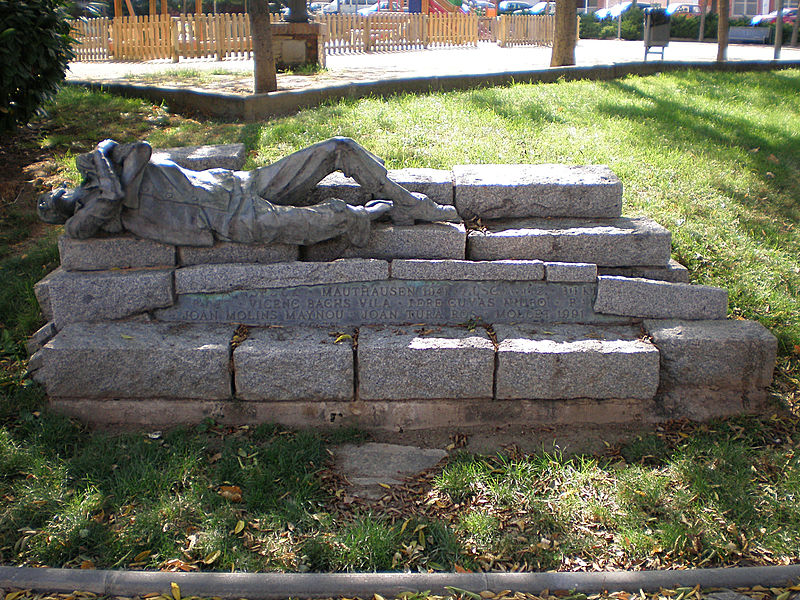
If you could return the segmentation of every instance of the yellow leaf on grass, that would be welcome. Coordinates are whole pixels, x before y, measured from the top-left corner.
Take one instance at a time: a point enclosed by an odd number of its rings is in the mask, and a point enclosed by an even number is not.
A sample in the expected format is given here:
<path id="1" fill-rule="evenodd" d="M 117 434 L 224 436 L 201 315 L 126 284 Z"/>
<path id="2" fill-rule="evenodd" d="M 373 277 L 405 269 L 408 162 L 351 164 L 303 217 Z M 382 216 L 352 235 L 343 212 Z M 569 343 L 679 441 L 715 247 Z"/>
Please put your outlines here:
<path id="1" fill-rule="evenodd" d="M 11 592 L 7 594 L 6 593 L 5 600 L 14 600 L 20 596 L 26 591 L 22 590 L 21 591 Z"/>
<path id="2" fill-rule="evenodd" d="M 236 524 L 236 525 L 233 532 L 236 536 L 237 535 L 243 531 L 245 527 L 245 523 L 243 520 L 239 520 Z"/>
<path id="3" fill-rule="evenodd" d="M 150 550 L 146 550 L 139 553 L 134 557 L 132 562 L 139 562 L 144 560 L 150 556 Z"/>
<path id="4" fill-rule="evenodd" d="M 170 587 L 171 585 L 171 592 L 174 599 L 175 600 L 181 600 L 181 595 L 180 588 L 178 584 L 174 582 L 171 582 Z"/>
<path id="5" fill-rule="evenodd" d="M 216 561 L 219 557 L 221 553 L 220 550 L 216 550 L 210 554 L 203 559 L 203 563 L 207 565 L 209 565 Z"/>
<path id="6" fill-rule="evenodd" d="M 80 569 L 86 570 L 90 570 L 95 569 L 95 564 L 90 560 L 83 560 L 80 565 Z"/>
<path id="7" fill-rule="evenodd" d="M 219 487 L 219 494 L 224 498 L 232 502 L 241 502 L 242 498 L 242 491 L 240 487 L 236 486 L 228 486 L 224 485 Z"/>

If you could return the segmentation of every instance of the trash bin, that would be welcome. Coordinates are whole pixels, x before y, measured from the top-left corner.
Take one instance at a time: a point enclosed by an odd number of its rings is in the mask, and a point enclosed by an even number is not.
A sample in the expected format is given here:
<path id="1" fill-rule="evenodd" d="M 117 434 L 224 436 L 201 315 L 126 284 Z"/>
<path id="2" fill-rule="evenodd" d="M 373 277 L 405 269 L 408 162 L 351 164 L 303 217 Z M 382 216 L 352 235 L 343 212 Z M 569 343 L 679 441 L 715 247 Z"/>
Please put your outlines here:
<path id="1" fill-rule="evenodd" d="M 664 57 L 664 51 L 669 42 L 670 36 L 670 17 L 663 8 L 645 8 L 644 32 L 645 62 L 649 53 L 653 53 L 660 54 L 663 61 Z"/>

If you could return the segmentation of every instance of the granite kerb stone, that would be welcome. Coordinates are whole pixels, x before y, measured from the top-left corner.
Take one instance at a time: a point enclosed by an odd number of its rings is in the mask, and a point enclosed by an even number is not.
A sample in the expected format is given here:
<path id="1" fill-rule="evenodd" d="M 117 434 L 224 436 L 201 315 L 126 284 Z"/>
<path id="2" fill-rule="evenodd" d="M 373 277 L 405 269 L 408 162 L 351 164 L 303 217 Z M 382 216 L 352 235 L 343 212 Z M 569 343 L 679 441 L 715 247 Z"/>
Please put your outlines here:
<path id="1" fill-rule="evenodd" d="M 70 323 L 81 321 L 93 322 L 120 319 L 160 308 L 170 307 L 174 302 L 173 283 L 173 269 L 135 269 L 104 271 L 66 271 L 58 269 L 37 285 L 37 296 L 44 311 L 48 309 L 58 331 Z"/>
<path id="2" fill-rule="evenodd" d="M 606 399 L 612 398 L 649 400 L 655 396 L 659 381 L 659 353 L 654 345 L 641 339 L 641 330 L 631 326 L 541 325 L 495 325 L 498 344 L 496 385 L 497 399 L 573 399 L 577 398 Z"/>
<path id="3" fill-rule="evenodd" d="M 157 161 L 170 160 L 182 167 L 187 169 L 199 171 L 215 168 L 222 168 L 232 170 L 242 170 L 246 160 L 246 149 L 244 144 L 236 143 L 234 144 L 206 145 L 157 149 L 153 151 L 152 160 Z"/>
<path id="4" fill-rule="evenodd" d="M 622 184 L 615 174 L 606 166 L 573 166 L 557 164 L 539 164 L 535 165 L 519 164 L 493 164 L 489 165 L 456 165 L 453 169 L 455 205 L 462 218 L 501 219 L 513 218 L 546 217 L 614 218 L 621 216 L 622 202 Z"/>
<path id="5" fill-rule="evenodd" d="M 595 282 L 597 278 L 597 265 L 589 263 L 545 262 L 546 276 L 546 280 L 550 282 Z"/>
<path id="6" fill-rule="evenodd" d="M 357 353 L 358 365 L 358 399 L 363 400 L 448 399 L 492 399 L 493 393 L 495 351 L 493 343 L 483 329 L 470 330 L 453 327 L 363 327 L 359 329 Z"/>
<path id="7" fill-rule="evenodd" d="M 708 286 L 667 282 L 634 278 L 607 276 L 599 276 L 597 294 L 594 309 L 597 313 L 613 315 L 623 315 L 637 318 L 703 320 L 708 319 L 724 319 L 727 312 L 728 293 L 725 289 Z"/>
<path id="8" fill-rule="evenodd" d="M 598 275 L 618 276 L 666 281 L 674 283 L 689 283 L 689 276 L 688 269 L 672 258 L 666 266 L 637 266 L 615 267 L 598 267 Z"/>
<path id="9" fill-rule="evenodd" d="M 64 235 L 59 237 L 58 244 L 61 266 L 64 270 L 83 271 L 155 267 L 173 267 L 176 263 L 176 251 L 174 246 L 161 243 L 127 234 L 86 239 L 77 239 Z"/>
<path id="10" fill-rule="evenodd" d="M 353 246 L 343 236 L 302 248 L 301 253 L 302 260 L 314 262 L 332 261 L 341 258 L 369 258 L 389 260 L 398 258 L 443 259 L 465 259 L 466 231 L 463 224 L 438 222 L 440 223 L 422 223 L 411 226 L 400 226 L 384 223 L 373 224 L 367 244 L 362 247 Z"/>
<path id="11" fill-rule="evenodd" d="M 431 280 L 454 281 L 459 280 L 482 281 L 542 281 L 545 276 L 545 265 L 542 261 L 534 260 L 508 260 L 486 261 L 448 260 L 394 259 L 390 264 L 390 276 L 395 279 L 408 280 Z"/>
<path id="12" fill-rule="evenodd" d="M 234 331 L 232 326 L 121 322 L 107 323 L 91 323 L 81 322 L 67 325 L 34 356 L 41 357 L 42 366 L 34 375 L 50 396 L 64 398 L 163 398 L 220 400 L 231 399 L 230 364 L 230 344 Z"/>
<path id="13" fill-rule="evenodd" d="M 407 169 L 389 170 L 387 174 L 388 178 L 404 187 L 410 191 L 423 193 L 439 204 L 448 205 L 454 205 L 452 171 L 426 168 L 405 168 Z M 333 172 L 320 181 L 307 199 L 307 204 L 315 204 L 331 198 L 339 198 L 350 204 L 361 205 L 374 198 L 363 190 L 356 181 L 340 172 Z"/>
<path id="14" fill-rule="evenodd" d="M 239 400 L 256 401 L 323 400 L 352 400 L 354 396 L 354 374 L 353 331 L 337 342 L 339 331 L 332 334 L 329 328 L 297 327 L 251 329 L 246 339 L 233 350 L 233 367 L 236 395 Z"/>
<path id="15" fill-rule="evenodd" d="M 175 273 L 176 294 L 219 293 L 237 290 L 279 288 L 293 286 L 387 280 L 389 275 L 388 261 L 373 259 L 342 259 L 331 262 L 296 262 L 265 264 L 216 264 L 191 266 L 177 269 Z"/>
<path id="16" fill-rule="evenodd" d="M 216 242 L 212 247 L 177 246 L 178 266 L 189 266 L 207 264 L 226 264 L 233 263 L 266 264 L 281 262 L 290 262 L 298 260 L 299 254 L 299 246 L 279 243 L 257 244 L 246 244 L 230 242 Z"/>
<path id="17" fill-rule="evenodd" d="M 661 378 L 662 388 L 681 386 L 708 386 L 726 389 L 747 390 L 767 387 L 772 381 L 777 352 L 777 338 L 759 323 L 751 321 L 717 319 L 698 321 L 658 320 L 644 320 L 643 326 L 660 352 L 661 358 Z"/>
<path id="18" fill-rule="evenodd" d="M 668 230 L 649 218 L 643 217 L 630 218 L 622 217 L 613 219 L 533 219 L 488 221 L 485 230 L 470 230 L 467 239 L 467 258 L 471 260 L 522 259 L 536 259 L 555 262 L 590 263 L 600 266 L 639 266 L 667 265 L 670 258 L 671 235 Z"/>

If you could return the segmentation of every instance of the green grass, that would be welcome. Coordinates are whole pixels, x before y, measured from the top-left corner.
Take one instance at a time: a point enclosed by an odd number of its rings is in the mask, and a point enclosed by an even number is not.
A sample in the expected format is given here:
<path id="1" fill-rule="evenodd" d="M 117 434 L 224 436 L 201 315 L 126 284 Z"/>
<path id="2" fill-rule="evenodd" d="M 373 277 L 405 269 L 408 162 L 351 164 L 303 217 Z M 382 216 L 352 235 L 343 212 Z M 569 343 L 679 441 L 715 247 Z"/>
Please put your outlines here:
<path id="1" fill-rule="evenodd" d="M 800 468 L 796 418 L 738 418 L 700 426 L 674 425 L 630 441 L 600 457 L 457 455 L 430 481 L 392 501 L 353 508 L 326 475 L 327 449 L 351 435 L 333 439 L 266 426 L 250 429 L 224 429 L 211 424 L 159 434 L 103 435 L 47 412 L 41 391 L 25 377 L 24 338 L 41 324 L 31 287 L 57 263 L 53 236 L 24 242 L 32 227 L 28 216 L 5 212 L 0 239 L 0 474 L 0 561 L 7 564 L 243 570 L 326 570 L 556 568 L 562 569 L 769 564 L 800 561 Z M 157 146 L 242 142 L 250 149 L 249 167 L 265 164 L 330 135 L 349 135 L 386 160 L 388 167 L 447 167 L 467 163 L 533 163 L 608 164 L 624 181 L 624 214 L 651 216 L 673 231 L 673 256 L 688 267 L 693 281 L 729 289 L 731 316 L 759 320 L 779 336 L 779 367 L 774 396 L 789 406 L 797 402 L 800 385 L 800 203 L 800 70 L 733 75 L 691 72 L 605 82 L 574 82 L 342 102 L 262 124 L 203 122 L 170 114 L 165 107 L 70 88 L 63 91 L 47 118 L 36 124 L 39 145 L 53 153 L 60 177 L 76 181 L 73 157 L 107 136 L 124 142 L 145 138 Z M 24 252 L 11 248 L 22 240 Z"/>

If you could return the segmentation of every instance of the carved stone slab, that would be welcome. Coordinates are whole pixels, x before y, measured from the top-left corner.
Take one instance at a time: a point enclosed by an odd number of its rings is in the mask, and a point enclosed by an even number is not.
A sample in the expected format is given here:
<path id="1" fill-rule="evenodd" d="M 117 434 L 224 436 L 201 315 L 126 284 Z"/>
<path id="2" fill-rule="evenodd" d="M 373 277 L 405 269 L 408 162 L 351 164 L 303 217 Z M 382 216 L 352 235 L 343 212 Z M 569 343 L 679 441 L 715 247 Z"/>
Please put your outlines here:
<path id="1" fill-rule="evenodd" d="M 510 281 L 484 282 L 460 281 L 407 281 L 389 280 L 236 291 L 211 294 L 181 294 L 173 307 L 155 312 L 157 318 L 164 321 L 198 323 L 243 323 L 249 325 L 353 325 L 421 323 L 445 325 L 479 321 L 489 323 L 543 322 L 597 323 L 621 320 L 597 314 L 591 309 L 597 285 L 593 283 L 564 284 L 535 281 L 520 282 Z"/>

